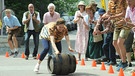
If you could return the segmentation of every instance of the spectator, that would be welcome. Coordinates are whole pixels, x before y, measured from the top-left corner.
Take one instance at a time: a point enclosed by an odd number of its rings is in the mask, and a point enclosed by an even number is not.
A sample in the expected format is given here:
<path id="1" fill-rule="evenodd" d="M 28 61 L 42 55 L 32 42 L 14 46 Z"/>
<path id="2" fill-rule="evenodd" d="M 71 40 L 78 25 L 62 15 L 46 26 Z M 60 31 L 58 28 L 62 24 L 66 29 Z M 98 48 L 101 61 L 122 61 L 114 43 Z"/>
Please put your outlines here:
<path id="1" fill-rule="evenodd" d="M 91 1 L 90 6 L 92 6 L 95 11 L 95 16 L 97 20 L 101 17 L 100 16 L 98 12 L 98 10 L 101 8 L 97 7 L 97 3 L 96 5 L 95 1 Z"/>
<path id="2" fill-rule="evenodd" d="M 39 26 L 40 22 L 40 17 L 39 12 L 35 11 L 34 9 L 34 5 L 33 4 L 29 4 L 28 7 L 28 11 L 23 14 L 23 18 L 22 21 L 25 26 L 24 25 L 25 39 L 25 52 L 26 58 L 24 59 L 28 60 L 30 52 L 29 49 L 29 39 L 31 35 L 33 35 L 34 45 L 33 58 L 36 59 L 37 54 L 38 50 L 39 40 L 39 34 L 40 30 Z"/>
<path id="3" fill-rule="evenodd" d="M 124 18 L 126 11 L 127 6 L 126 1 L 127 0 L 111 0 L 109 1 L 109 5 L 108 7 L 109 9 L 107 13 L 108 14 L 111 16 L 108 18 L 108 22 L 110 19 L 115 25 L 115 27 L 113 35 L 113 44 L 115 48 L 116 52 L 117 52 L 121 59 L 121 62 L 118 64 L 117 71 L 121 70 L 119 69 L 122 68 L 124 70 L 128 65 L 127 66 L 126 55 L 126 49 L 124 45 L 124 43 L 126 39 L 127 38 L 130 31 L 130 28 L 126 27 L 125 28 L 123 24 L 116 24 L 116 23 Z"/>
<path id="4" fill-rule="evenodd" d="M 97 22 L 95 16 L 95 8 L 94 10 L 92 6 L 86 6 L 86 11 L 88 15 L 87 14 L 84 18 L 84 24 L 87 30 L 88 28 L 89 30 L 89 38 L 88 36 L 89 41 L 88 39 L 88 44 L 86 52 L 86 57 L 89 58 L 93 59 L 97 59 L 103 56 L 103 52 L 102 48 L 103 40 L 102 36 L 102 34 L 100 38 L 102 38 L 100 41 L 95 41 L 97 42 L 94 41 L 95 35 L 93 35 L 94 28 Z M 102 27 L 101 26 L 100 30 L 104 29 Z"/>
<path id="5" fill-rule="evenodd" d="M 126 26 L 124 27 L 130 27 L 128 28 L 134 27 L 132 29 L 134 33 L 135 31 L 135 23 L 134 25 L 135 21 L 135 12 L 134 14 L 135 10 L 135 0 L 126 0 L 128 5 L 127 10 L 126 8 L 126 12 L 125 19 L 122 19 L 122 20 L 118 22 L 118 24 L 122 24 Z M 132 47 L 134 51 L 134 52 L 135 55 L 135 50 L 134 50 L 135 48 L 134 40 L 133 39 L 133 43 Z M 135 72 L 135 69 L 134 69 L 130 72 Z M 135 36 L 135 35 L 134 34 L 134 36 Z M 135 39 L 135 38 L 134 37 L 134 39 Z M 132 40 L 131 39 L 131 41 L 132 41 Z"/>
<path id="6" fill-rule="evenodd" d="M 110 65 L 116 65 L 116 53 L 115 55 L 116 52 L 114 47 L 112 43 L 113 41 L 113 35 L 114 27 L 113 29 L 114 25 L 109 21 L 107 22 L 105 21 L 109 18 L 107 17 L 103 19 L 102 17 L 106 16 L 105 15 L 105 10 L 100 8 L 98 11 L 99 15 L 100 15 L 100 19 L 98 20 L 96 25 L 94 29 L 94 34 L 99 34 L 97 33 L 102 34 L 107 33 L 107 36 L 106 36 L 102 47 L 103 49 L 104 54 L 106 58 L 101 61 L 107 61 L 107 64 Z M 102 26 L 103 26 L 106 28 L 102 31 L 101 31 L 98 29 Z"/>
<path id="7" fill-rule="evenodd" d="M 6 9 L 5 12 L 6 15 L 3 19 L 4 23 L 6 26 L 6 31 L 8 34 L 8 42 L 11 52 L 10 56 L 14 55 L 15 58 L 18 54 L 18 42 L 16 38 L 17 32 L 18 34 L 18 29 L 21 25 L 19 22 L 19 21 L 16 16 L 15 16 L 11 14 L 11 10 L 10 9 Z"/>
<path id="8" fill-rule="evenodd" d="M 51 22 L 56 22 L 56 20 L 60 18 L 60 14 L 57 12 L 55 12 L 55 5 L 52 3 L 51 2 L 48 6 L 48 12 L 45 13 L 43 17 L 43 21 L 44 25 L 45 25 Z M 52 53 L 52 49 L 51 47 L 48 53 L 50 56 Z"/>
<path id="9" fill-rule="evenodd" d="M 85 11 L 85 2 L 84 1 L 80 1 L 78 5 L 78 9 L 80 10 L 76 11 L 75 16 L 73 21 L 75 22 L 73 23 L 77 23 L 77 32 L 75 44 L 75 49 L 77 53 L 78 51 L 78 60 L 81 60 L 81 54 L 86 52 L 87 45 L 88 39 L 88 32 L 85 28 L 83 23 L 83 19 L 84 17 L 87 13 Z"/>

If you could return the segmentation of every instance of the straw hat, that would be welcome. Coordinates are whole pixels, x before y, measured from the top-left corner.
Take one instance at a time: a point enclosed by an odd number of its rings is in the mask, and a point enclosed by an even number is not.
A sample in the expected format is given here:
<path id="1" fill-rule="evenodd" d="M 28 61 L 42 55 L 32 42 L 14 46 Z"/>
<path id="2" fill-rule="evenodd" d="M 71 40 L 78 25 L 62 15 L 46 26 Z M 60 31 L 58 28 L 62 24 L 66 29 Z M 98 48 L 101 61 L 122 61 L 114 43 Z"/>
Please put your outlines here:
<path id="1" fill-rule="evenodd" d="M 94 2 L 96 1 L 91 1 L 91 5 L 96 6 L 98 5 Z"/>
<path id="2" fill-rule="evenodd" d="M 79 5 L 77 6 L 82 5 L 86 6 L 84 1 L 81 1 L 77 4 Z"/>

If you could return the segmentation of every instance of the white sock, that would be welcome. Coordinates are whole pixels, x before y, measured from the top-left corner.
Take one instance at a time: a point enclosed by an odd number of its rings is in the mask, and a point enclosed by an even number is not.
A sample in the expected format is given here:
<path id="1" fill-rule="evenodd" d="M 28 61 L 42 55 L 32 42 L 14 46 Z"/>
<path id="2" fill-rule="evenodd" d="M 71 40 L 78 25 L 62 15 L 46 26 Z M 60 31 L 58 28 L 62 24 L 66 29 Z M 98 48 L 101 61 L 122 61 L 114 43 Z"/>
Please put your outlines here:
<path id="1" fill-rule="evenodd" d="M 16 51 L 14 52 L 18 52 L 18 48 L 13 49 Z"/>
<path id="2" fill-rule="evenodd" d="M 12 52 L 13 53 L 14 53 L 14 49 L 10 51 Z"/>

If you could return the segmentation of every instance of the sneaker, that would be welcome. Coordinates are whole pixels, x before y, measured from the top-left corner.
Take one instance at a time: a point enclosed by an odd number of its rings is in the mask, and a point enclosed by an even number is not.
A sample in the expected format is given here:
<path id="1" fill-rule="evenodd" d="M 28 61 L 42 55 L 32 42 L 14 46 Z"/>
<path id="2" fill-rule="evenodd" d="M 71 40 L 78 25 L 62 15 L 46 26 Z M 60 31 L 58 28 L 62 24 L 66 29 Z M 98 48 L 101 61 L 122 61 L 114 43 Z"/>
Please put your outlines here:
<path id="1" fill-rule="evenodd" d="M 10 56 L 14 55 L 14 52 L 12 52 L 11 51 Z"/>
<path id="2" fill-rule="evenodd" d="M 120 61 L 117 65 L 116 63 L 116 67 L 120 66 L 122 63 L 122 61 Z"/>
<path id="3" fill-rule="evenodd" d="M 126 61 L 125 63 L 123 63 L 116 68 L 117 71 L 121 70 L 120 69 L 121 67 L 124 71 L 128 65 Z"/>
<path id="4" fill-rule="evenodd" d="M 101 64 L 101 60 L 96 60 L 97 65 L 98 64 Z"/>
<path id="5" fill-rule="evenodd" d="M 36 56 L 33 56 L 33 59 L 37 59 Z"/>
<path id="6" fill-rule="evenodd" d="M 39 72 L 39 68 L 40 64 L 38 62 L 34 68 L 34 72 Z"/>
<path id="7" fill-rule="evenodd" d="M 29 56 L 26 56 L 25 59 L 28 60 Z"/>
<path id="8" fill-rule="evenodd" d="M 17 57 L 18 53 L 17 50 L 14 54 L 13 58 L 14 56 L 14 58 Z"/>
<path id="9" fill-rule="evenodd" d="M 85 58 L 85 61 L 88 61 L 88 58 Z"/>
<path id="10" fill-rule="evenodd" d="M 105 62 L 104 62 L 107 66 L 109 63 L 109 61 Z"/>
<path id="11" fill-rule="evenodd" d="M 105 58 L 101 59 L 101 62 L 108 62 L 110 60 L 108 58 Z"/>
<path id="12" fill-rule="evenodd" d="M 106 65 L 116 65 L 118 63 L 111 61 Z"/>
<path id="13" fill-rule="evenodd" d="M 129 63 L 128 66 L 131 67 L 132 67 L 132 63 Z"/>

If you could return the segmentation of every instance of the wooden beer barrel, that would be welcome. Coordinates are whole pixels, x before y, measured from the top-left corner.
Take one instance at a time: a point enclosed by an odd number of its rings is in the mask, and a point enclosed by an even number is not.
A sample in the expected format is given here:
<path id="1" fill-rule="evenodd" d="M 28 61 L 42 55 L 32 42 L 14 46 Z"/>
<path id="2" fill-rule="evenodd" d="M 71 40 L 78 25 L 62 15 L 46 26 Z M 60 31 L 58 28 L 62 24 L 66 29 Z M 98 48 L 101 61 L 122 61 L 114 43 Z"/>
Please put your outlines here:
<path id="1" fill-rule="evenodd" d="M 69 61 L 70 59 L 69 64 L 70 64 L 69 67 L 69 73 L 74 73 L 76 69 L 76 59 L 74 55 L 69 54 Z"/>
<path id="2" fill-rule="evenodd" d="M 57 55 L 53 55 L 49 56 L 47 64 L 48 68 L 48 70 L 51 74 L 62 75 L 68 75 L 70 73 L 74 73 L 76 69 L 76 59 L 74 55 L 68 54 L 62 54 L 64 53 Z"/>

